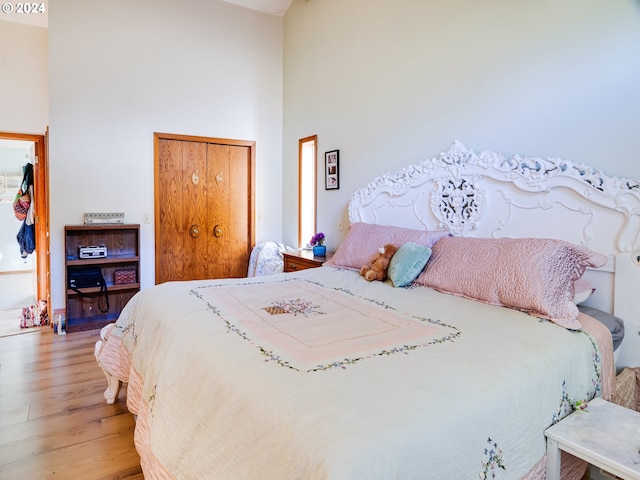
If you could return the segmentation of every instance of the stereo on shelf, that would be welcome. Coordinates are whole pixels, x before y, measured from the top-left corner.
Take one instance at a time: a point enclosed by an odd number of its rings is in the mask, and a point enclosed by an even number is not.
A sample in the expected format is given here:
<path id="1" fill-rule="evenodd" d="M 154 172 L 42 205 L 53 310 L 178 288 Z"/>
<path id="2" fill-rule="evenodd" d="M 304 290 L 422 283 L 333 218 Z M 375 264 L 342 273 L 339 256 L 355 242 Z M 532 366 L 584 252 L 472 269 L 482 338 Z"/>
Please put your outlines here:
<path id="1" fill-rule="evenodd" d="M 99 246 L 86 246 L 88 247 L 79 246 L 79 259 L 96 258 L 103 258 L 107 257 L 107 248 L 103 244 Z"/>

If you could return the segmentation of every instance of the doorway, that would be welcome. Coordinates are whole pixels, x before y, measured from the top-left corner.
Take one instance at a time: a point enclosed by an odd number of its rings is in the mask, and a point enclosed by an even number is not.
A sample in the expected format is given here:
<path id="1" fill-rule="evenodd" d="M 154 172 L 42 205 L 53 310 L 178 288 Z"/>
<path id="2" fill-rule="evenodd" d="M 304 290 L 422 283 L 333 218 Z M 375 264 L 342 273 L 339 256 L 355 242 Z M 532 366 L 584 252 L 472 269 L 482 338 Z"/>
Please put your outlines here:
<path id="1" fill-rule="evenodd" d="M 48 188 L 47 133 L 40 135 L 0 132 L 0 209 L 3 227 L 0 239 L 0 282 L 4 287 L 0 288 L 3 293 L 0 299 L 0 310 L 16 309 L 29 306 L 41 300 L 46 306 L 50 305 L 49 252 L 49 197 Z M 28 162 L 33 165 L 34 179 L 35 237 L 36 249 L 32 254 L 22 259 L 16 237 L 22 223 L 13 216 L 13 201 L 22 180 L 22 169 Z"/>

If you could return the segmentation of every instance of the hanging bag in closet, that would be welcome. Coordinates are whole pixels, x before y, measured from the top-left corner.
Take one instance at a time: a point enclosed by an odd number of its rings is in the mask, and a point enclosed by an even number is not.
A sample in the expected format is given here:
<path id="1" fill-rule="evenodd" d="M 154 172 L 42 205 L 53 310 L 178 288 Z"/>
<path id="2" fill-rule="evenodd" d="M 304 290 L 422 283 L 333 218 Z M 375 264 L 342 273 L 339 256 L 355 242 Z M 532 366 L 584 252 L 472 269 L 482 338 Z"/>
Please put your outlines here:
<path id="1" fill-rule="evenodd" d="M 13 203 L 14 214 L 19 221 L 23 221 L 26 219 L 30 204 L 31 204 L 31 199 L 29 193 L 29 186 L 33 184 L 33 167 L 31 163 L 28 163 L 24 168 L 24 173 L 22 183 Z"/>
<path id="2" fill-rule="evenodd" d="M 29 208 L 31 200 L 28 191 L 23 192 L 21 187 L 17 194 L 13 203 L 13 208 L 15 216 L 19 221 L 25 221 Z"/>

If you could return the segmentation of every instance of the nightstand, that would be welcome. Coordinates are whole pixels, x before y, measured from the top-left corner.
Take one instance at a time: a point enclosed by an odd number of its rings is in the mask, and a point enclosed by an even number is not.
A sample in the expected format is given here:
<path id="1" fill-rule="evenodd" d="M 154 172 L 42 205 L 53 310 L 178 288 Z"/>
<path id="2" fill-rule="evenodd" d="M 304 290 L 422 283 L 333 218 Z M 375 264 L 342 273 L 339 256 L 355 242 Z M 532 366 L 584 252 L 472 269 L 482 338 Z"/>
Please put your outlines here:
<path id="1" fill-rule="evenodd" d="M 560 449 L 623 479 L 640 479 L 640 454 L 637 449 L 640 444 L 640 413 L 597 398 L 588 403 L 587 410 L 574 412 L 546 430 L 547 444 L 547 465 L 546 476 L 547 480 L 560 480 Z"/>
<path id="2" fill-rule="evenodd" d="M 333 253 L 329 253 L 324 257 L 314 257 L 312 251 L 308 250 L 301 250 L 297 251 L 283 252 L 284 260 L 284 272 L 294 272 L 306 269 L 319 267 L 333 256 Z"/>

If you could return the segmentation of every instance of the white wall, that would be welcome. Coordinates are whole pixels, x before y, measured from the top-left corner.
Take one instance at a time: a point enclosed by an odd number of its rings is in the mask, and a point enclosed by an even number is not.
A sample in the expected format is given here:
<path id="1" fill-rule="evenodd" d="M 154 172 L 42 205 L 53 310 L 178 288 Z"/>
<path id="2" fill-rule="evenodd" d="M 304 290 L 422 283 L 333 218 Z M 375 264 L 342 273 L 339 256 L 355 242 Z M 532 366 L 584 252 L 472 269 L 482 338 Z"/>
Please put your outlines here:
<path id="1" fill-rule="evenodd" d="M 47 29 L 42 27 L 27 25 L 0 20 L 0 132 L 25 133 L 44 135 L 48 121 Z"/>
<path id="2" fill-rule="evenodd" d="M 0 20 L 0 131 L 15 133 L 44 134 L 48 123 L 47 28 Z M 0 272 L 30 270 L 34 268 L 34 255 L 28 256 L 26 260 L 21 258 L 16 236 L 22 224 L 14 216 L 11 203 L 0 203 Z M 25 156 L 30 150 L 2 147 L 0 154 L 0 172 L 21 172 L 21 168 L 27 161 Z"/>
<path id="3" fill-rule="evenodd" d="M 124 212 L 127 223 L 141 223 L 141 250 L 142 289 L 151 286 L 155 282 L 153 215 L 154 208 L 153 161 L 153 131 L 256 141 L 256 174 L 257 240 L 281 238 L 282 142 L 282 18 L 257 12 L 216 0 L 153 0 L 94 2 L 79 0 L 56 0 L 49 11 L 50 145 L 51 252 L 63 252 L 63 225 L 83 223 L 82 212 Z M 54 309 L 63 306 L 63 258 L 52 254 L 51 274 Z M 145 212 L 151 214 L 151 224 L 142 224 Z"/>
<path id="4" fill-rule="evenodd" d="M 590 164 L 614 176 L 640 178 L 640 3 L 636 0 L 545 0 L 534 2 L 455 0 L 446 2 L 409 0 L 294 0 L 284 19 L 284 115 L 283 238 L 292 245 L 296 238 L 297 139 L 317 133 L 320 171 L 324 170 L 324 151 L 340 149 L 340 190 L 324 191 L 324 176 L 319 176 L 318 207 L 318 229 L 328 234 L 328 248 L 335 248 L 345 232 L 338 232 L 338 222 L 346 222 L 349 196 L 374 177 L 439 154 L 456 138 L 473 148 L 540 156 L 553 156 Z"/>

